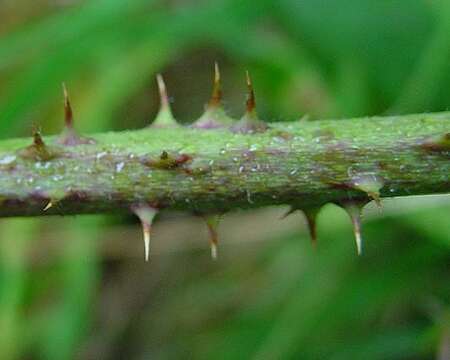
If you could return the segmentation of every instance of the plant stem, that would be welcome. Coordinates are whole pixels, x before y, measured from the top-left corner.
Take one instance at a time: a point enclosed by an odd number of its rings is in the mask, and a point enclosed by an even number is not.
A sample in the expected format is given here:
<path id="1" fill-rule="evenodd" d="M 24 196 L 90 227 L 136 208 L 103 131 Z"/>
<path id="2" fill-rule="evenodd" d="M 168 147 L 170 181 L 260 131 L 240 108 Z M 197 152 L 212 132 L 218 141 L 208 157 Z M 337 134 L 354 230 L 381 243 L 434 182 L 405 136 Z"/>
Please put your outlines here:
<path id="1" fill-rule="evenodd" d="M 239 208 L 251 208 L 285 203 L 300 208 L 316 208 L 324 203 L 373 198 L 450 192 L 450 113 L 428 114 L 336 120 L 300 121 L 293 123 L 271 123 L 265 132 L 249 134 L 233 133 L 227 129 L 156 128 L 92 135 L 93 143 L 70 146 L 58 144 L 57 137 L 43 137 L 44 146 L 31 145 L 32 139 L 16 139 L 0 141 L 0 216 L 34 216 L 56 214 L 109 213 L 127 211 L 135 204 L 148 204 L 155 208 L 187 210 L 198 213 L 218 213 Z"/>

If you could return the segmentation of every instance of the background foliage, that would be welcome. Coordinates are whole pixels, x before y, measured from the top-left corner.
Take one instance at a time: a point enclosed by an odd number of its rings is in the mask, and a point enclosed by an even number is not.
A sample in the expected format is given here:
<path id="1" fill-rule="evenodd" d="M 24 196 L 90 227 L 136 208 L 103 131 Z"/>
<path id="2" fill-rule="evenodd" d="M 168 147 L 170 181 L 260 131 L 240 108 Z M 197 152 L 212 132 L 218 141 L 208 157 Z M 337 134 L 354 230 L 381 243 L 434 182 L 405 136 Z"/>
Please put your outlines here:
<path id="1" fill-rule="evenodd" d="M 356 258 L 349 221 L 343 211 L 328 205 L 319 216 L 319 247 L 313 252 L 300 214 L 279 222 L 284 209 L 271 209 L 227 215 L 220 229 L 222 236 L 218 263 L 210 261 L 205 231 L 199 219 L 182 214 L 163 214 L 154 231 L 151 262 L 144 264 L 140 231 L 134 218 L 88 216 L 40 219 L 9 219 L 0 221 L 0 359 L 142 359 L 211 359 L 426 359 L 445 356 L 450 346 L 450 205 L 448 196 L 385 201 L 384 212 L 368 209 L 364 231 L 366 246 L 364 256 Z M 164 73 L 177 118 L 186 123 L 199 116 L 210 92 L 213 61 L 218 60 L 222 70 L 227 110 L 236 117 L 242 113 L 245 88 L 244 71 L 249 68 L 255 83 L 259 113 L 267 121 L 293 121 L 307 113 L 312 118 L 320 118 L 445 110 L 450 102 L 450 2 L 443 0 L 267 0 L 151 1 L 4 0 L 0 2 L 0 138 L 29 135 L 32 123 L 38 123 L 46 134 L 58 132 L 62 126 L 61 81 L 67 82 L 75 112 L 77 128 L 85 132 L 141 128 L 154 118 L 158 105 L 154 75 Z"/>

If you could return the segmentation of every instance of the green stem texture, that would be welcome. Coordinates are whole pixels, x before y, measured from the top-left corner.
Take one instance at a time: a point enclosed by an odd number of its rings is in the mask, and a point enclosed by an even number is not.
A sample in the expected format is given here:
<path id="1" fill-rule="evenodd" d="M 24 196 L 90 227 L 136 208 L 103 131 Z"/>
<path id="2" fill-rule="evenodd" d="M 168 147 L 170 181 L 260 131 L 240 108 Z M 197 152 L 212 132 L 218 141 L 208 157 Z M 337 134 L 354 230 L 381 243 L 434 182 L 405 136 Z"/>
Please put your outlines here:
<path id="1" fill-rule="evenodd" d="M 43 141 L 28 139 L 15 139 L 0 141 L 0 216 L 32 216 L 56 214 L 108 213 L 128 211 L 136 204 L 148 204 L 155 208 L 187 210 L 198 213 L 218 213 L 239 208 L 249 208 L 280 204 L 287 204 L 300 208 L 315 208 L 325 203 L 373 198 L 450 192 L 450 113 L 412 115 L 335 120 L 301 121 L 290 123 L 271 123 L 265 132 L 248 134 L 234 133 L 227 129 L 203 129 L 184 127 L 156 128 L 92 135 L 93 142 L 72 146 L 60 144 L 56 136 L 44 137 Z"/>

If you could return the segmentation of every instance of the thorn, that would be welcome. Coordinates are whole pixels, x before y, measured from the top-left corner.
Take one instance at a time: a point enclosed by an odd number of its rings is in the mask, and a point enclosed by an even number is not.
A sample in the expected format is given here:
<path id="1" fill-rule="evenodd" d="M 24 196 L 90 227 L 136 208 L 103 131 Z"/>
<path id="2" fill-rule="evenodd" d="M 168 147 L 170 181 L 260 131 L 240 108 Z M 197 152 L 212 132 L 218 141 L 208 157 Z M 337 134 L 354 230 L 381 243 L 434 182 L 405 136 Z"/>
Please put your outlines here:
<path id="1" fill-rule="evenodd" d="M 145 253 L 145 261 L 148 262 L 149 260 L 150 242 L 150 236 L 151 226 L 147 223 L 143 222 L 142 224 L 143 228 L 144 243 Z"/>
<path id="2" fill-rule="evenodd" d="M 311 243 L 314 249 L 315 248 L 317 247 L 317 233 L 316 220 L 319 209 L 313 208 L 315 209 L 304 209 L 303 212 L 307 221 L 307 224 L 311 239 Z"/>
<path id="3" fill-rule="evenodd" d="M 170 106 L 165 83 L 163 78 L 161 74 L 158 74 L 156 75 L 158 87 L 160 98 L 160 107 L 163 108 L 169 108 Z"/>
<path id="4" fill-rule="evenodd" d="M 359 203 L 351 201 L 352 202 L 346 202 L 339 205 L 345 209 L 351 220 L 357 248 L 357 254 L 360 255 L 362 254 L 362 247 L 361 224 L 361 214 L 363 206 L 368 202 L 363 202 Z"/>
<path id="5" fill-rule="evenodd" d="M 286 218 L 291 215 L 299 209 L 296 208 L 291 206 L 290 209 L 287 210 L 280 218 L 280 220 L 282 220 Z"/>
<path id="6" fill-rule="evenodd" d="M 82 144 L 94 144 L 95 140 L 91 138 L 83 137 L 78 135 L 73 126 L 74 125 L 73 112 L 68 93 L 67 88 L 65 83 L 63 81 L 62 85 L 64 101 L 64 120 L 65 126 L 58 139 L 57 138 L 57 143 L 67 146 L 74 146 Z"/>
<path id="7" fill-rule="evenodd" d="M 221 105 L 222 98 L 221 83 L 220 72 L 219 67 L 217 62 L 215 62 L 214 71 L 214 77 L 213 88 L 211 98 L 208 105 L 211 107 L 217 107 Z"/>
<path id="8" fill-rule="evenodd" d="M 161 74 L 157 74 L 156 77 L 160 98 L 160 108 L 158 114 L 153 122 L 149 127 L 157 128 L 178 127 L 179 125 L 173 116 L 170 105 L 169 99 L 167 93 L 166 86 L 163 78 Z"/>
<path id="9" fill-rule="evenodd" d="M 215 243 L 211 242 L 210 244 L 211 252 L 211 256 L 212 260 L 216 261 L 217 259 L 217 243 Z"/>
<path id="10" fill-rule="evenodd" d="M 45 146 L 45 144 L 42 138 L 39 127 L 38 127 L 35 125 L 34 124 L 32 133 L 33 137 L 33 143 L 35 147 L 40 148 L 44 148 Z"/>
<path id="11" fill-rule="evenodd" d="M 65 126 L 68 128 L 73 128 L 73 114 L 67 89 L 65 84 L 63 81 L 62 85 L 64 97 L 64 104 L 65 122 Z"/>
<path id="12" fill-rule="evenodd" d="M 53 203 L 51 199 L 43 209 L 43 211 L 46 211 L 52 207 L 53 207 Z"/>
<path id="13" fill-rule="evenodd" d="M 58 151 L 52 147 L 45 144 L 38 127 L 34 125 L 32 131 L 33 143 L 30 145 L 17 151 L 18 155 L 23 158 L 32 160 L 37 161 L 47 161 L 52 159 L 58 155 Z"/>
<path id="14" fill-rule="evenodd" d="M 248 91 L 246 103 L 246 109 L 247 113 L 252 113 L 254 112 L 256 107 L 254 91 L 253 86 L 248 70 L 246 72 L 246 78 Z"/>
<path id="15" fill-rule="evenodd" d="M 291 208 L 283 215 L 282 215 L 281 219 L 285 219 L 288 216 L 292 214 L 296 211 L 302 211 L 306 219 L 309 232 L 311 238 L 311 242 L 314 248 L 316 247 L 317 241 L 316 219 L 317 215 L 320 210 L 320 208 L 311 208 L 303 209 L 291 206 Z"/>
<path id="16" fill-rule="evenodd" d="M 192 127 L 202 129 L 210 129 L 221 128 L 229 126 L 233 123 L 233 119 L 227 116 L 222 106 L 222 101 L 221 80 L 219 67 L 217 62 L 215 62 L 214 78 L 213 83 L 213 87 L 211 97 L 206 107 L 204 112 L 192 125 Z"/>
<path id="17" fill-rule="evenodd" d="M 357 246 L 357 252 L 358 256 L 361 256 L 362 254 L 362 242 L 361 233 L 360 222 L 359 218 L 357 221 L 356 218 L 353 222 L 355 239 Z"/>
<path id="18" fill-rule="evenodd" d="M 51 190 L 43 193 L 43 196 L 47 199 L 48 199 L 46 204 L 44 208 L 43 209 L 44 212 L 59 205 L 59 202 L 65 198 L 68 194 L 66 191 L 62 190 Z"/>
<path id="19" fill-rule="evenodd" d="M 145 261 L 148 262 L 149 258 L 150 246 L 150 242 L 151 228 L 153 220 L 155 216 L 158 212 L 158 210 L 145 204 L 142 205 L 132 206 L 132 210 L 137 217 L 138 217 L 141 222 L 144 240 L 144 245 Z"/>
<path id="20" fill-rule="evenodd" d="M 246 111 L 244 115 L 238 122 L 234 124 L 230 127 L 230 131 L 234 133 L 246 133 L 248 134 L 265 132 L 269 127 L 265 122 L 260 120 L 257 115 L 256 111 L 256 107 L 254 91 L 252 82 L 248 71 L 246 71 L 246 78 L 248 91 L 247 95 L 246 106 Z"/>
<path id="21" fill-rule="evenodd" d="M 207 226 L 209 234 L 209 242 L 211 250 L 211 257 L 213 260 L 217 260 L 218 248 L 217 250 L 218 242 L 218 234 L 217 229 L 222 216 L 219 215 L 206 215 L 208 216 L 203 216 Z"/>

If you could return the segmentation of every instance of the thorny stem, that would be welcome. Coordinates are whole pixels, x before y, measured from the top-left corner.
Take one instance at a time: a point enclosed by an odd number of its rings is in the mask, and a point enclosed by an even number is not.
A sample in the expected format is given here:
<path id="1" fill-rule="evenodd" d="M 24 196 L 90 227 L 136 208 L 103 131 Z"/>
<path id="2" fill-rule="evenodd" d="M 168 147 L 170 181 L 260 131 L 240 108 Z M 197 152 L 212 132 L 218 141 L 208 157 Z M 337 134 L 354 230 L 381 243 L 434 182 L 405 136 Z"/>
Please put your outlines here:
<path id="1" fill-rule="evenodd" d="M 394 117 L 319 121 L 313 122 L 299 121 L 289 124 L 268 124 L 257 117 L 253 86 L 248 71 L 246 111 L 238 122 L 225 113 L 221 101 L 220 71 L 216 62 L 212 95 L 204 113 L 188 128 L 181 127 L 173 116 L 162 76 L 156 75 L 160 96 L 160 109 L 156 118 L 146 129 L 114 133 L 99 134 L 93 138 L 80 137 L 73 127 L 73 115 L 66 88 L 63 83 L 65 118 L 65 127 L 59 136 L 43 139 L 38 130 L 34 131 L 32 144 L 23 138 L 0 142 L 0 216 L 36 216 L 46 214 L 71 214 L 131 211 L 141 220 L 144 238 L 145 260 L 149 258 L 150 233 L 154 217 L 162 208 L 187 210 L 204 218 L 209 229 L 212 259 L 217 259 L 217 230 L 220 214 L 230 210 L 280 204 L 290 204 L 290 213 L 300 209 L 305 214 L 313 243 L 316 243 L 316 215 L 324 203 L 333 202 L 345 208 L 352 220 L 359 255 L 362 249 L 360 210 L 372 198 L 380 205 L 380 197 L 450 192 L 450 113 L 413 115 Z"/>
<path id="2" fill-rule="evenodd" d="M 144 203 L 158 209 L 177 209 L 206 214 L 221 213 L 239 208 L 253 208 L 269 205 L 288 204 L 301 209 L 316 208 L 327 202 L 362 201 L 375 194 L 386 197 L 450 192 L 450 113 L 438 113 L 389 117 L 312 121 L 299 121 L 292 123 L 271 123 L 266 131 L 246 134 L 230 132 L 228 128 L 214 129 L 174 128 L 149 128 L 138 130 L 94 135 L 92 143 L 67 146 L 58 143 L 57 137 L 45 137 L 35 136 L 34 145 L 31 139 L 16 139 L 0 141 L 0 217 L 66 214 L 127 212 L 133 205 Z M 51 201 L 52 206 L 44 210 Z"/>

